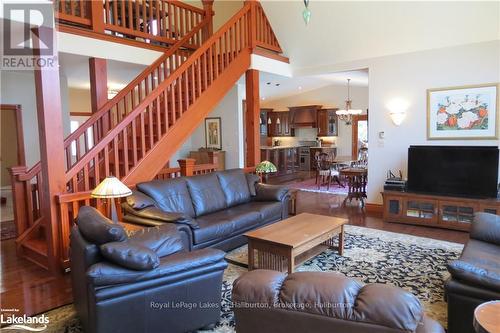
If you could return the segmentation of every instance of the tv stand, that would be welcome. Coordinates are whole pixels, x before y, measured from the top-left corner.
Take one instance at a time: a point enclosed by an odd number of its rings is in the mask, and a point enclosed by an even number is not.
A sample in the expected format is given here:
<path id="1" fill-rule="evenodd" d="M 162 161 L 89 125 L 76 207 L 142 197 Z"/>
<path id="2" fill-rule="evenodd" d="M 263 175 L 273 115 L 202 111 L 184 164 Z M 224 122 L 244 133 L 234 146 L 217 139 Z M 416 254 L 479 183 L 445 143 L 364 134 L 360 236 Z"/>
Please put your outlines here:
<path id="1" fill-rule="evenodd" d="M 383 218 L 385 222 L 410 224 L 466 231 L 469 231 L 473 220 L 474 213 L 479 212 L 486 212 L 500 215 L 500 200 L 495 198 L 489 199 L 478 199 L 424 194 L 407 192 L 391 191 L 383 191 Z"/>

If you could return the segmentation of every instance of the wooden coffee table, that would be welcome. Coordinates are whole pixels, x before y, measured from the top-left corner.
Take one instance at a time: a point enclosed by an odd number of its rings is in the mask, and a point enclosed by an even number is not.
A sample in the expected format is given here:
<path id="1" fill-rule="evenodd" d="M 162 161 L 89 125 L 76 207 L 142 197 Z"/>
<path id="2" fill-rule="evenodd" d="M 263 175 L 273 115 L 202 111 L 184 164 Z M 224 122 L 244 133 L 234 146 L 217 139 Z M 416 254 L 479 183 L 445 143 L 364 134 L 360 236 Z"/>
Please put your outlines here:
<path id="1" fill-rule="evenodd" d="M 259 229 L 246 233 L 248 240 L 248 269 L 251 270 L 258 268 L 282 271 L 286 270 L 291 274 L 294 270 L 295 266 L 333 246 L 333 237 L 339 236 L 339 241 L 338 250 L 340 255 L 343 255 L 344 237 L 344 225 L 349 221 L 341 218 L 305 213 L 298 215 Z M 258 267 L 255 262 L 255 253 L 257 251 Z"/>

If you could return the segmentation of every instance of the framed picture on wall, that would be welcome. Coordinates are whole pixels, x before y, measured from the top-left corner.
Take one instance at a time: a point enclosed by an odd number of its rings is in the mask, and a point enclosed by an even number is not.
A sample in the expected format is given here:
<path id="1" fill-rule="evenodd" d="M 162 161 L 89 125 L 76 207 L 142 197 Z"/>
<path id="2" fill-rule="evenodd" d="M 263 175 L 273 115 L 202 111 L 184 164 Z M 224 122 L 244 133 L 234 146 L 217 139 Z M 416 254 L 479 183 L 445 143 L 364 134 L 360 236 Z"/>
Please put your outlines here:
<path id="1" fill-rule="evenodd" d="M 211 117 L 209 118 L 205 118 L 205 128 L 206 148 L 217 149 L 222 150 L 222 142 L 221 121 L 221 117 Z"/>
<path id="2" fill-rule="evenodd" d="M 429 140 L 476 139 L 474 140 L 495 139 L 498 137 L 498 110 L 499 98 L 498 94 L 499 84 L 485 84 L 479 85 L 433 89 L 427 90 L 427 135 Z"/>

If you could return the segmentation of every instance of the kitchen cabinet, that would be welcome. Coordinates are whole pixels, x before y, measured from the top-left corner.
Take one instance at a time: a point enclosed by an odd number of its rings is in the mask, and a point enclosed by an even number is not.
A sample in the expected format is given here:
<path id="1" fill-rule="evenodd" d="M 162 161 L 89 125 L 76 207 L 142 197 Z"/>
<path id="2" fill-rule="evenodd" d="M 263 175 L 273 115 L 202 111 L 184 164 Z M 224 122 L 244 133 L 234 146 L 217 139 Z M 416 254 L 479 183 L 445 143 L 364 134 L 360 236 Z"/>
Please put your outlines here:
<path id="1" fill-rule="evenodd" d="M 277 168 L 277 172 L 271 176 L 287 174 L 293 173 L 299 170 L 298 147 L 275 147 L 271 148 L 261 148 L 261 160 L 267 160 L 274 164 Z"/>
<path id="2" fill-rule="evenodd" d="M 267 112 L 267 133 L 268 137 L 289 136 L 294 136 L 294 130 L 291 126 L 290 121 L 290 112 L 286 111 L 287 112 Z"/>
<path id="3" fill-rule="evenodd" d="M 259 121 L 260 135 L 263 136 L 267 136 L 268 134 L 268 114 L 272 112 L 274 110 L 271 108 L 261 108 L 260 111 L 260 123 Z"/>
<path id="4" fill-rule="evenodd" d="M 322 109 L 318 110 L 317 116 L 318 136 L 338 136 L 338 118 L 336 114 L 337 109 L 331 108 L 333 109 Z"/>

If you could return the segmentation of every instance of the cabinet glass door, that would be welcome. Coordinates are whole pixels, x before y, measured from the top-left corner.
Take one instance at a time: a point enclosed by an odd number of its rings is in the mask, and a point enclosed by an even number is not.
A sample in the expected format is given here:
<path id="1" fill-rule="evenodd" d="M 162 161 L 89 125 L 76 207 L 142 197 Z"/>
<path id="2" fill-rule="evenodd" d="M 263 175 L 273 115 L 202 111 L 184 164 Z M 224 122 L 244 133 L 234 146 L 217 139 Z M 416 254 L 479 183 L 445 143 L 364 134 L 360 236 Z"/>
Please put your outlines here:
<path id="1" fill-rule="evenodd" d="M 440 201 L 440 216 L 439 223 L 449 225 L 460 227 L 468 228 L 474 219 L 474 214 L 478 209 L 477 205 L 462 202 Z"/>
<path id="2" fill-rule="evenodd" d="M 407 218 L 415 220 L 421 222 L 435 222 L 437 219 L 437 204 L 435 201 L 419 200 L 405 200 L 405 206 L 403 214 Z"/>

